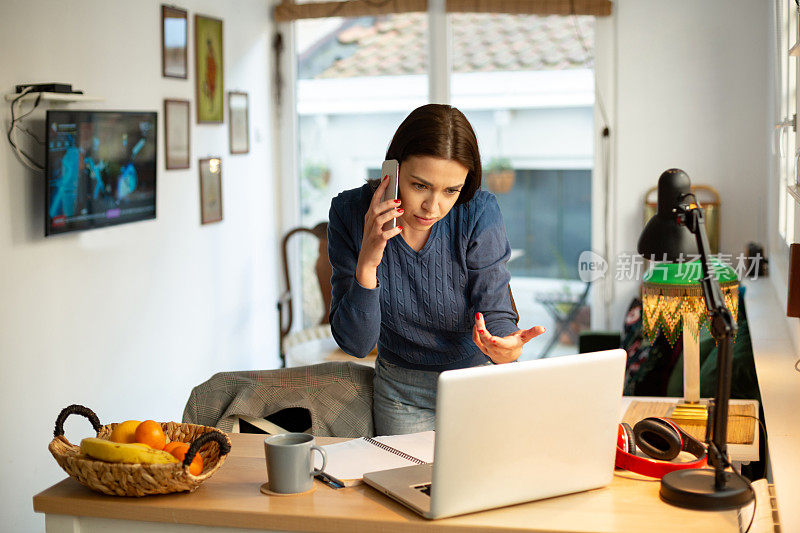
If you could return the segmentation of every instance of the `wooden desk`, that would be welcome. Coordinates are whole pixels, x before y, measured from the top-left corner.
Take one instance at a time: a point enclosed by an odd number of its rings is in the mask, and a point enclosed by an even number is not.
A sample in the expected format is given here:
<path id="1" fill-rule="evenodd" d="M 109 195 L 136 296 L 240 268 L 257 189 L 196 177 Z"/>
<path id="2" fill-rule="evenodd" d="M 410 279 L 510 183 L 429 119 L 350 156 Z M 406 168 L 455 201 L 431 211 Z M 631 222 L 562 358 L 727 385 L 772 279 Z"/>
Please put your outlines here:
<path id="1" fill-rule="evenodd" d="M 139 498 L 112 497 L 93 492 L 69 478 L 33 497 L 34 511 L 46 514 L 47 533 L 107 532 L 136 530 L 150 533 L 174 531 L 193 532 L 196 525 L 210 526 L 202 532 L 229 533 L 242 529 L 255 529 L 289 531 L 421 533 L 427 531 L 470 532 L 478 533 L 524 531 L 604 531 L 666 533 L 685 530 L 722 532 L 739 530 L 736 511 L 716 512 L 684 510 L 664 503 L 658 497 L 659 482 L 619 470 L 610 485 L 605 488 L 436 521 L 426 520 L 365 485 L 335 490 L 315 481 L 315 491 L 307 495 L 272 497 L 261 494 L 258 487 L 266 480 L 263 436 L 248 434 L 232 434 L 233 449 L 222 468 L 195 492 Z M 341 440 L 319 438 L 322 444 Z M 533 471 L 530 482 L 537 482 Z"/>

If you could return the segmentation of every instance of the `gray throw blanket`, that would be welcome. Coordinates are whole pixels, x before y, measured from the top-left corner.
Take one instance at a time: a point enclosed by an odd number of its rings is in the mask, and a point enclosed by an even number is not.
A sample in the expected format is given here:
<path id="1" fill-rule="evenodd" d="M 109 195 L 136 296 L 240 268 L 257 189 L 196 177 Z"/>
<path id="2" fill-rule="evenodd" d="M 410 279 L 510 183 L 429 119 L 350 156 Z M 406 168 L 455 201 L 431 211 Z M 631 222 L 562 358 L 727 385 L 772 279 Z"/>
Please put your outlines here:
<path id="1" fill-rule="evenodd" d="M 264 418 L 284 409 L 296 407 L 308 409 L 312 420 L 311 433 L 316 436 L 353 437 L 373 436 L 372 403 L 374 369 L 367 366 L 349 362 L 328 362 L 309 366 L 271 370 L 224 372 L 215 374 L 209 380 L 193 388 L 183 414 L 183 422 L 217 427 L 224 431 L 232 431 L 234 419 L 240 416 Z"/>

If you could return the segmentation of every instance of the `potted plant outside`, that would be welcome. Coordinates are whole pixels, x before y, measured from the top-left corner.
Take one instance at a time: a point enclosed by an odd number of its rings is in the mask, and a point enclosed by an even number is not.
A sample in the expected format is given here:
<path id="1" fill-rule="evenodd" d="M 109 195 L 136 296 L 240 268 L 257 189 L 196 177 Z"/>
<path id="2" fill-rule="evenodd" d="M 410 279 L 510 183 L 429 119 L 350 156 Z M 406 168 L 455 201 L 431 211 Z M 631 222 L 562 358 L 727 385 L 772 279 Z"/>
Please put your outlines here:
<path id="1" fill-rule="evenodd" d="M 515 179 L 515 173 L 509 159 L 505 158 L 492 158 L 484 170 L 487 185 L 490 191 L 496 194 L 505 194 L 511 191 L 513 187 Z"/>
<path id="2" fill-rule="evenodd" d="M 311 186 L 318 189 L 325 189 L 330 181 L 331 171 L 327 165 L 318 163 L 307 163 L 303 169 L 303 177 L 307 182 Z"/>

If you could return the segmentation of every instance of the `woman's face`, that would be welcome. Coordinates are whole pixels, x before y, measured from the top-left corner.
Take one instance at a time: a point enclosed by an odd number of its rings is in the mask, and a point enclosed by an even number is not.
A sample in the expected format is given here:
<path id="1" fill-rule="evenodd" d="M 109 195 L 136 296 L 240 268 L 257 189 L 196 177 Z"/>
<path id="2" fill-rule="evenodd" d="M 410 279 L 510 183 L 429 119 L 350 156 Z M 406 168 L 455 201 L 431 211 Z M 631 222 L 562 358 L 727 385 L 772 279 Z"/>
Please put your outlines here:
<path id="1" fill-rule="evenodd" d="M 413 231 L 428 232 L 434 223 L 446 216 L 455 204 L 465 183 L 468 172 L 467 168 L 457 161 L 426 156 L 411 156 L 400 164 L 399 173 L 399 194 L 404 212 L 400 218 L 400 224 L 406 229 Z"/>

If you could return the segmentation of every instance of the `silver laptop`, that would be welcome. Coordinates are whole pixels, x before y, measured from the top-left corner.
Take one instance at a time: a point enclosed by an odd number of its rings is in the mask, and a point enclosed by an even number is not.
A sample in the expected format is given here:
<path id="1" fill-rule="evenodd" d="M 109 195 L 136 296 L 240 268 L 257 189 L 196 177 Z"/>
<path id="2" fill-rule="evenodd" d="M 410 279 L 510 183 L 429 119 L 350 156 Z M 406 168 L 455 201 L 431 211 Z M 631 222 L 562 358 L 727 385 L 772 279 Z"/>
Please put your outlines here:
<path id="1" fill-rule="evenodd" d="M 616 437 L 621 403 L 626 352 L 618 349 L 501 365 L 485 366 L 443 372 L 439 377 L 435 428 L 434 463 L 368 473 L 363 476 L 366 483 L 409 507 L 426 518 L 441 518 L 597 488 L 610 484 L 613 476 Z"/>

